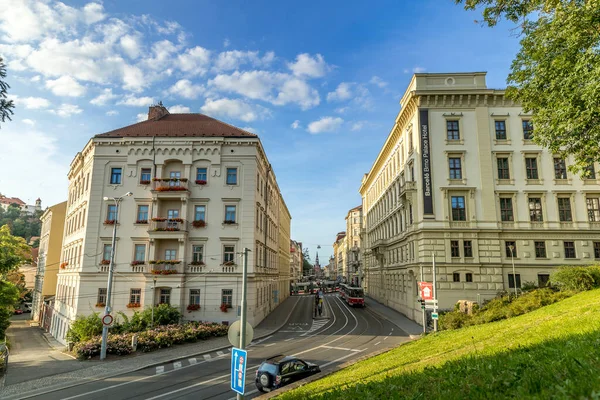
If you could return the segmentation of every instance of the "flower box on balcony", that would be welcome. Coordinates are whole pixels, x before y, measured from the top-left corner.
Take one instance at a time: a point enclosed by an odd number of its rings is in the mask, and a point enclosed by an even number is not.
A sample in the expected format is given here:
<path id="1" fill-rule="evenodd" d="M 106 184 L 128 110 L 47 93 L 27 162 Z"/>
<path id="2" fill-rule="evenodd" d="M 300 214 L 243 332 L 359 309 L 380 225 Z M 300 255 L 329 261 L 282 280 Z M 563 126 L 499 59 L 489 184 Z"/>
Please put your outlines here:
<path id="1" fill-rule="evenodd" d="M 152 272 L 153 275 L 169 275 L 176 274 L 179 272 L 176 270 L 159 270 L 153 269 Z"/>
<path id="2" fill-rule="evenodd" d="M 131 262 L 130 265 L 133 266 L 141 265 L 145 265 L 145 261 L 137 260 L 135 260 Z"/>
<path id="3" fill-rule="evenodd" d="M 145 220 L 136 220 L 136 224 L 148 224 L 148 220 L 147 219 Z"/>
<path id="4" fill-rule="evenodd" d="M 201 266 L 206 264 L 202 261 L 193 261 L 188 264 L 190 265 L 194 265 L 199 266 L 197 265 Z"/>
<path id="5" fill-rule="evenodd" d="M 198 304 L 191 304 L 187 306 L 187 310 L 191 312 L 192 311 L 196 311 L 200 309 L 200 305 Z"/>
<path id="6" fill-rule="evenodd" d="M 108 219 L 104 221 L 104 224 L 107 225 L 114 225 L 116 222 L 116 220 L 110 220 Z"/>
<path id="7" fill-rule="evenodd" d="M 100 308 L 105 307 L 105 303 L 101 302 L 97 303 L 96 302 L 95 307 L 96 307 Z"/>
<path id="8" fill-rule="evenodd" d="M 142 185 L 147 185 L 151 183 L 151 181 L 149 180 L 140 180 L 139 184 L 140 183 Z"/>
<path id="9" fill-rule="evenodd" d="M 141 304 L 139 303 L 129 303 L 128 305 L 127 303 L 127 308 L 140 308 L 141 306 Z"/>
<path id="10" fill-rule="evenodd" d="M 224 219 L 223 224 L 234 224 L 237 223 L 233 220 L 225 220 Z"/>
<path id="11" fill-rule="evenodd" d="M 223 303 L 222 305 L 221 303 L 220 310 L 223 312 L 227 312 L 229 307 L 227 304 Z"/>
<path id="12" fill-rule="evenodd" d="M 150 264 L 165 264 L 172 265 L 179 264 L 182 262 L 179 260 L 151 260 L 147 262 Z"/>
<path id="13" fill-rule="evenodd" d="M 165 217 L 155 217 L 151 219 L 153 220 L 152 221 L 162 222 L 167 221 L 167 218 Z"/>
<path id="14" fill-rule="evenodd" d="M 110 260 L 102 259 L 104 260 L 101 260 L 100 264 L 103 265 L 108 265 L 110 264 Z"/>
<path id="15" fill-rule="evenodd" d="M 173 227 L 168 227 L 164 228 L 155 228 L 154 231 L 180 231 L 181 229 Z"/>
<path id="16" fill-rule="evenodd" d="M 229 261 L 225 262 L 221 265 L 226 266 L 235 266 L 236 264 L 236 263 L 232 261 Z"/>
<path id="17" fill-rule="evenodd" d="M 68 266 L 68 262 L 64 262 L 60 264 L 60 268 L 63 269 L 64 269 Z"/>
<path id="18" fill-rule="evenodd" d="M 206 226 L 206 222 L 203 220 L 195 220 L 193 221 L 192 222 L 192 226 L 195 228 L 199 228 L 204 227 Z"/>
<path id="19" fill-rule="evenodd" d="M 195 183 L 198 185 L 206 185 L 207 183 L 207 181 L 205 180 L 195 180 Z"/>
<path id="20" fill-rule="evenodd" d="M 162 186 L 155 189 L 155 190 L 160 192 L 165 191 L 185 191 L 188 189 L 183 186 Z"/>

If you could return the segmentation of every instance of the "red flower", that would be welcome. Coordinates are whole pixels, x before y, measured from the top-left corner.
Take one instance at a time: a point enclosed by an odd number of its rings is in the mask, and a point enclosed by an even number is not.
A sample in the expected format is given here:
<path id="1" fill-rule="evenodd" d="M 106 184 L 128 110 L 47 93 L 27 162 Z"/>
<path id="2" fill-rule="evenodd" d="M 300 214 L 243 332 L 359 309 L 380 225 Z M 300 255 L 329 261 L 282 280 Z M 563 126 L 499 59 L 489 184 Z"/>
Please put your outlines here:
<path id="1" fill-rule="evenodd" d="M 205 180 L 195 180 L 195 183 L 199 185 L 206 185 L 207 183 L 207 181 Z"/>
<path id="2" fill-rule="evenodd" d="M 187 310 L 191 312 L 192 311 L 196 311 L 200 309 L 200 305 L 198 304 L 191 304 L 187 306 Z"/>
<path id="3" fill-rule="evenodd" d="M 196 228 L 205 227 L 206 223 L 204 220 L 195 220 L 193 221 L 192 222 L 192 226 Z"/>
<path id="4" fill-rule="evenodd" d="M 104 260 L 101 260 L 100 264 L 103 265 L 108 265 L 110 264 L 110 260 L 102 259 Z"/>
<path id="5" fill-rule="evenodd" d="M 222 312 L 227 312 L 227 311 L 229 307 L 227 304 L 223 303 L 224 304 L 221 304 L 220 308 Z"/>
<path id="6" fill-rule="evenodd" d="M 140 308 L 141 306 L 141 304 L 139 303 L 129 303 L 128 305 L 127 303 L 127 308 Z"/>
<path id="7" fill-rule="evenodd" d="M 68 262 L 64 262 L 60 264 L 60 268 L 63 269 L 67 268 L 65 267 L 68 266 Z"/>
<path id="8" fill-rule="evenodd" d="M 109 225 L 114 225 L 116 222 L 116 220 L 112 219 L 114 220 L 110 220 L 108 219 L 104 221 L 104 224 Z"/>

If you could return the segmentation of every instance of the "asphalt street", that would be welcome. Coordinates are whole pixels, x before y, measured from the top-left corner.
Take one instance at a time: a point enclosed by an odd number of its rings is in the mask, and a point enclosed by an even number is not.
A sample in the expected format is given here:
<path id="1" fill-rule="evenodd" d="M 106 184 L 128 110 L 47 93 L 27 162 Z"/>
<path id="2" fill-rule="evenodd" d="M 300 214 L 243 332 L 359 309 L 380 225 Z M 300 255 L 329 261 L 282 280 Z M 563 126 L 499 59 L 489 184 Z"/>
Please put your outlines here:
<path id="1" fill-rule="evenodd" d="M 338 365 L 373 352 L 395 346 L 402 342 L 410 340 L 409 335 L 390 322 L 370 312 L 368 308 L 350 308 L 335 294 L 326 295 L 326 306 L 330 308 L 331 319 L 312 319 L 313 296 L 302 297 L 285 326 L 279 331 L 268 337 L 252 343 L 248 349 L 245 398 L 249 399 L 260 395 L 254 384 L 256 370 L 263 360 L 278 354 L 294 355 L 319 365 L 324 373 L 333 369 Z M 126 399 L 152 400 L 159 399 L 235 399 L 235 394 L 230 387 L 231 353 L 229 349 L 150 368 L 49 393 L 31 398 L 44 400 L 97 399 L 121 400 Z"/>

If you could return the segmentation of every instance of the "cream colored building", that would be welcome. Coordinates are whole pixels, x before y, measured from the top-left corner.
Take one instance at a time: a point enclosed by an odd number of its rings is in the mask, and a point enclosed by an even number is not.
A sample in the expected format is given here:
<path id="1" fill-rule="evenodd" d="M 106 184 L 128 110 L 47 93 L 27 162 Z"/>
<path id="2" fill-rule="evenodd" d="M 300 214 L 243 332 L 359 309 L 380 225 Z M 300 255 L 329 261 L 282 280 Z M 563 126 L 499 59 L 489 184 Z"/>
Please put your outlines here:
<path id="1" fill-rule="evenodd" d="M 347 282 L 347 265 L 346 263 L 347 251 L 346 232 L 340 232 L 336 235 L 336 239 L 333 245 L 334 257 L 334 261 L 336 268 L 336 278 L 343 282 Z"/>
<path id="2" fill-rule="evenodd" d="M 346 242 L 347 280 L 355 285 L 359 285 L 362 272 L 361 269 L 361 241 L 362 213 L 362 205 L 349 210 L 345 219 L 346 223 L 346 236 L 344 239 Z"/>
<path id="3" fill-rule="evenodd" d="M 360 188 L 365 218 L 365 258 L 369 295 L 419 321 L 417 282 L 423 266 L 426 281 L 432 281 L 432 255 L 435 254 L 438 276 L 438 296 L 441 308 L 451 308 L 459 299 L 482 300 L 492 298 L 500 291 L 513 289 L 527 282 L 544 285 L 555 266 L 567 264 L 589 264 L 600 258 L 600 183 L 594 170 L 591 179 L 583 179 L 567 171 L 570 160 L 562 160 L 531 141 L 533 127 L 529 115 L 505 96 L 504 90 L 487 89 L 484 73 L 444 73 L 440 74 L 415 74 L 401 101 L 401 108 L 393 127 L 371 169 L 364 177 Z M 514 260 L 516 279 L 511 274 Z"/>
<path id="4" fill-rule="evenodd" d="M 289 267 L 289 248 L 290 216 L 259 138 L 255 135 L 200 114 L 171 114 L 161 104 L 150 107 L 148 120 L 95 136 L 73 160 L 68 176 L 69 190 L 62 252 L 51 333 L 63 343 L 70 322 L 77 316 L 104 311 L 113 227 L 117 226 L 112 304 L 113 314 L 121 310 L 128 314 L 157 303 L 168 303 L 180 309 L 185 320 L 232 322 L 238 319 L 238 306 L 241 300 L 243 250 L 248 247 L 248 321 L 254 326 L 287 296 L 288 290 L 280 290 L 280 281 L 288 281 L 287 275 L 280 277 Z M 124 196 L 129 191 L 134 195 L 124 198 L 117 209 L 114 202 L 102 199 Z"/>
<path id="5" fill-rule="evenodd" d="M 47 297 L 55 295 L 58 273 L 61 257 L 62 242 L 64 231 L 65 215 L 67 202 L 66 201 L 47 208 L 40 218 L 41 222 L 41 228 L 39 248 L 32 303 L 32 317 L 34 321 L 39 321 L 41 317 L 42 303 Z"/>
<path id="6" fill-rule="evenodd" d="M 302 277 L 303 260 L 302 253 L 302 243 L 290 239 L 290 274 L 291 282 L 295 283 L 300 281 Z"/>

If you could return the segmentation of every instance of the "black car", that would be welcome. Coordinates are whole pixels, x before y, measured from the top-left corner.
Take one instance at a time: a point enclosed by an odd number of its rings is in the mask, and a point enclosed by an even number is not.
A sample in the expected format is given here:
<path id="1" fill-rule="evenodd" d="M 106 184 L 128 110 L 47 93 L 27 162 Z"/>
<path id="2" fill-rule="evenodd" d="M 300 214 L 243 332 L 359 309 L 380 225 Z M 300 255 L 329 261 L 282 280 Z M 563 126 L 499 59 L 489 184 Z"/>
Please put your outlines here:
<path id="1" fill-rule="evenodd" d="M 260 365 L 256 373 L 255 383 L 258 390 L 262 392 L 267 392 L 281 387 L 285 385 L 305 378 L 311 375 L 321 372 L 318 365 L 306 362 L 300 359 L 291 356 L 277 355 L 266 360 Z"/>

